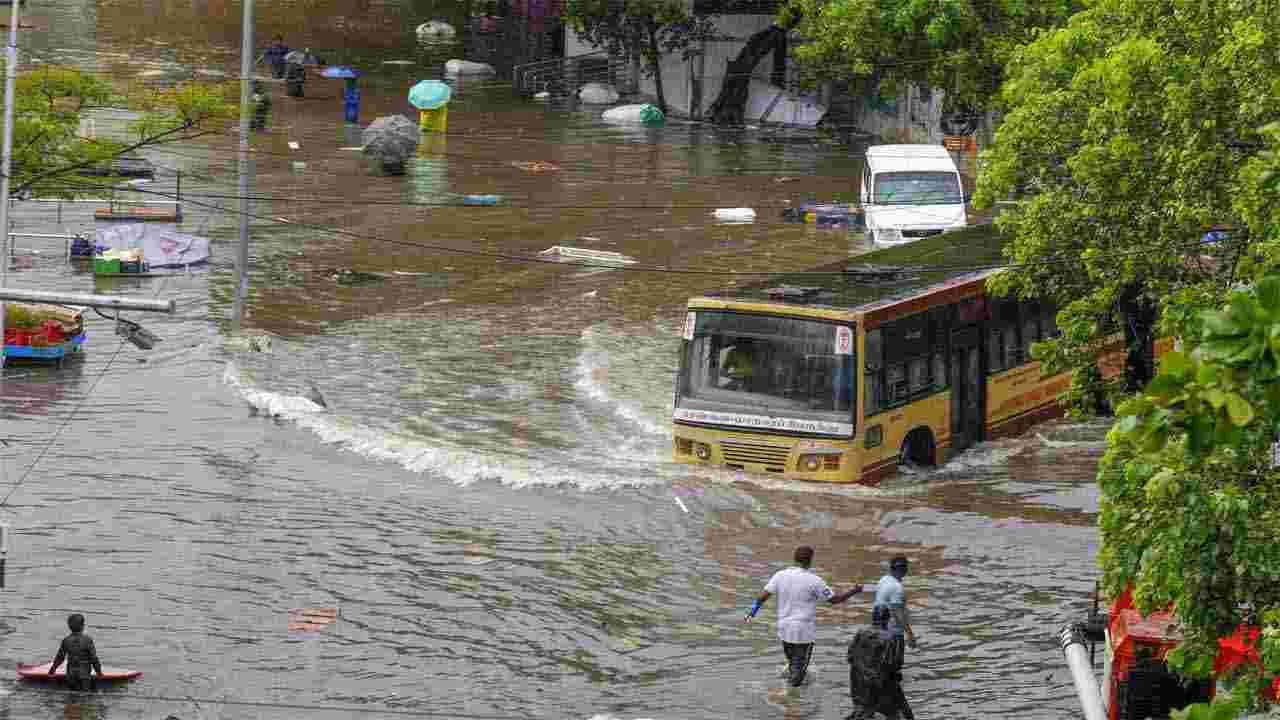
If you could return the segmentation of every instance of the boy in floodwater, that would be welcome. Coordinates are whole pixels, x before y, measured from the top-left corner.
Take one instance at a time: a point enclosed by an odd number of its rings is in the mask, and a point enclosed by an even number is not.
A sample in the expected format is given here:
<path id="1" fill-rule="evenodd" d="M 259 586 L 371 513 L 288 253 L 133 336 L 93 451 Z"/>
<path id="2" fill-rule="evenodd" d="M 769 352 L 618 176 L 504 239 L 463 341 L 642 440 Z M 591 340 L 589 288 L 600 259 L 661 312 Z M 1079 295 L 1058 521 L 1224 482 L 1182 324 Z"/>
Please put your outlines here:
<path id="1" fill-rule="evenodd" d="M 66 674 L 67 683 L 70 689 L 80 691 L 92 690 L 93 686 L 91 670 L 101 676 L 102 670 L 92 638 L 83 632 L 85 623 L 83 615 L 76 613 L 68 617 L 67 623 L 71 632 L 63 639 L 49 670 L 51 676 L 65 658 L 67 663 Z"/>

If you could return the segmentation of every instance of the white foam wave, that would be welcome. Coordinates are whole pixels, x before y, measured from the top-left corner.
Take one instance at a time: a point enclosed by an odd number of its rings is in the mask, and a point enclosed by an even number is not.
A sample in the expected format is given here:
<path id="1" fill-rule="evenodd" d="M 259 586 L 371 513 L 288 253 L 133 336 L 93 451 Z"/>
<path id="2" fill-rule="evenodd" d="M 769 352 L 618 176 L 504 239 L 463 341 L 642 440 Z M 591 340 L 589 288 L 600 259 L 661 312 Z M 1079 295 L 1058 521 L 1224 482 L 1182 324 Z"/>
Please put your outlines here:
<path id="1" fill-rule="evenodd" d="M 246 383 L 234 363 L 229 361 L 223 375 L 224 384 L 236 390 L 245 401 L 259 411 L 290 422 L 313 433 L 323 442 L 375 461 L 393 463 L 413 472 L 440 476 L 462 487 L 485 479 L 518 488 L 540 486 L 573 486 L 585 490 L 604 490 L 655 484 L 658 480 L 644 477 L 622 478 L 617 474 L 598 470 L 594 473 L 580 472 L 570 463 L 487 454 L 459 447 L 452 447 L 380 428 L 361 425 L 335 415 L 305 398 L 258 389 Z"/>
<path id="2" fill-rule="evenodd" d="M 1056 440 L 1046 437 L 1040 433 L 1035 433 L 1038 440 L 1046 447 L 1055 449 L 1076 448 L 1092 448 L 1105 447 L 1106 443 L 1105 439 L 1095 440 Z"/>
<path id="3" fill-rule="evenodd" d="M 608 348 L 603 347 L 596 330 L 590 327 L 582 331 L 582 347 L 576 360 L 574 387 L 580 396 L 608 410 L 611 414 L 653 436 L 666 436 L 671 431 L 665 421 L 654 418 L 638 403 L 617 398 L 610 393 L 608 379 L 612 358 Z M 634 365 L 626 371 L 634 373 Z"/>
<path id="4" fill-rule="evenodd" d="M 223 376 L 224 383 L 238 390 L 246 402 L 257 411 L 268 415 L 296 421 L 306 416 L 325 412 L 325 408 L 305 397 L 285 395 L 255 389 L 242 383 L 237 369 L 233 363 L 228 363 Z"/>
<path id="5" fill-rule="evenodd" d="M 962 452 L 956 457 L 949 460 L 942 466 L 932 471 L 932 474 L 939 474 L 961 472 L 990 468 L 1007 464 L 1009 459 L 1027 449 L 1028 443 L 1022 440 L 1009 440 L 987 443 L 981 443 Z"/>

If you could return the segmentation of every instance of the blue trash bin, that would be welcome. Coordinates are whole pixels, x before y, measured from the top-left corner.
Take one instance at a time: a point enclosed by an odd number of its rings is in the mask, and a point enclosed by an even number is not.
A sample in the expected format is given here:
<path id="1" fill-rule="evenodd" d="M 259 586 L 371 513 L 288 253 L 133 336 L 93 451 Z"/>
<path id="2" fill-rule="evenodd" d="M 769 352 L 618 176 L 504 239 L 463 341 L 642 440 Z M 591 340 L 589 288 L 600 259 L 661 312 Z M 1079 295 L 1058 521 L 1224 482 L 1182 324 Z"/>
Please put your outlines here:
<path id="1" fill-rule="evenodd" d="M 359 114 L 360 96 L 359 88 L 349 84 L 344 90 L 343 97 L 344 117 L 346 122 L 353 123 L 357 123 Z"/>

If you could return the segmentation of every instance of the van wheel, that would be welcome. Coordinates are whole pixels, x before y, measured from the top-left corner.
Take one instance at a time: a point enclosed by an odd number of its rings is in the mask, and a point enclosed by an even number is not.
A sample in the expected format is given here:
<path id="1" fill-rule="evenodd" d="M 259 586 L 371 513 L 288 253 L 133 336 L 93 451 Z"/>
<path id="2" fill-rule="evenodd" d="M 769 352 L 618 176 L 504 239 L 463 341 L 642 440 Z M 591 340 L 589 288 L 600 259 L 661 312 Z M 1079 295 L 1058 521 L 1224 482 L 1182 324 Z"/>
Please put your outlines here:
<path id="1" fill-rule="evenodd" d="M 931 467 L 935 465 L 935 444 L 931 433 L 928 429 L 920 428 L 909 433 L 903 442 L 900 452 L 899 465 L 910 468 L 923 467 Z"/>

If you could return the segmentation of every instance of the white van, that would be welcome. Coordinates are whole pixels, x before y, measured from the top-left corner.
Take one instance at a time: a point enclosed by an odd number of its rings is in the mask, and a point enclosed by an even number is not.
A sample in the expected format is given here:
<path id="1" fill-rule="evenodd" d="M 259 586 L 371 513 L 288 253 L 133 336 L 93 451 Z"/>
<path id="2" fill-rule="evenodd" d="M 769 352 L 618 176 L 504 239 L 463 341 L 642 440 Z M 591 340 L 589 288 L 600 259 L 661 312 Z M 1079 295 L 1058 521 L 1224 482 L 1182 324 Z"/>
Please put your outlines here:
<path id="1" fill-rule="evenodd" d="M 868 236 L 878 244 L 894 244 L 907 242 L 963 227 L 967 224 L 964 193 L 959 171 L 947 150 L 941 146 L 910 144 L 872 146 L 866 151 L 861 194 Z"/>

